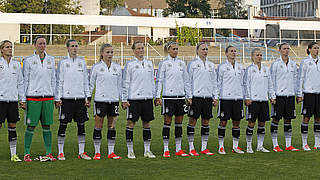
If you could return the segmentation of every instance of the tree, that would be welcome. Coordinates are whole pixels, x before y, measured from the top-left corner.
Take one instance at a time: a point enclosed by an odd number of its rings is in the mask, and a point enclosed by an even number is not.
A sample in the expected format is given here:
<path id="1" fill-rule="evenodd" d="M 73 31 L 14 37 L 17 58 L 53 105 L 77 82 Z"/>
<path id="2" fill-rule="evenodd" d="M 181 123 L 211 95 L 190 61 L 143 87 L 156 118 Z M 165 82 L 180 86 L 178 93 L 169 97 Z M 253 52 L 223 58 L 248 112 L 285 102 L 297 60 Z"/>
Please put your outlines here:
<path id="1" fill-rule="evenodd" d="M 4 4 L 4 11 L 8 13 L 28 13 L 49 14 L 80 14 L 80 9 L 79 2 L 72 0 L 6 0 Z M 36 24 L 32 25 L 32 34 L 50 34 L 50 25 L 43 25 Z M 69 34 L 70 29 L 69 25 L 52 25 L 52 32 L 55 34 Z M 21 24 L 20 32 L 23 34 L 30 34 L 30 30 L 31 26 L 28 24 Z M 73 34 L 78 34 L 84 30 L 84 26 L 75 26 L 71 29 Z M 59 42 L 64 42 L 67 37 L 65 36 L 54 36 L 52 41 Z"/>
<path id="2" fill-rule="evenodd" d="M 178 24 L 176 23 L 177 34 L 177 38 L 179 45 L 184 46 L 184 45 L 188 45 L 195 46 L 199 41 L 202 37 L 202 34 L 201 30 L 196 27 L 196 28 L 187 27 L 187 26 L 178 27 Z"/>
<path id="3" fill-rule="evenodd" d="M 124 1 L 122 0 L 100 0 L 100 5 L 102 14 L 105 15 L 112 15 L 113 10 L 118 6 L 122 6 L 124 5 Z"/>
<path id="4" fill-rule="evenodd" d="M 218 9 L 219 14 L 220 18 L 225 19 L 247 19 L 247 11 L 244 9 L 243 8 L 241 1 L 242 0 L 220 0 L 219 7 L 222 7 Z"/>
<path id="5" fill-rule="evenodd" d="M 212 10 L 209 3 L 208 4 L 208 0 L 166 0 L 167 5 L 168 3 L 168 8 L 165 8 L 163 12 L 163 16 L 168 17 L 166 16 L 172 15 L 176 13 L 180 13 L 184 14 L 180 17 L 195 18 L 209 18 L 212 16 L 211 12 L 213 11 Z"/>

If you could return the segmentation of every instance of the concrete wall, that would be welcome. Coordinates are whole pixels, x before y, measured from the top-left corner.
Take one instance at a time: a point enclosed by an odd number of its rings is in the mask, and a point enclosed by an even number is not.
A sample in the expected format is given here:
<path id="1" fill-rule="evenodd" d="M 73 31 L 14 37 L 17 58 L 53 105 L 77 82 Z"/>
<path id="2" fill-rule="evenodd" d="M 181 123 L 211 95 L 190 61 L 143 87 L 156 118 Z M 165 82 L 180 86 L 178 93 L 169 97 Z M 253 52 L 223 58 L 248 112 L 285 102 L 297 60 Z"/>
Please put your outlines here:
<path id="1" fill-rule="evenodd" d="M 9 40 L 13 42 L 20 43 L 20 25 L 18 24 L 1 24 L 0 33 L 0 41 L 5 40 L 5 39 Z"/>

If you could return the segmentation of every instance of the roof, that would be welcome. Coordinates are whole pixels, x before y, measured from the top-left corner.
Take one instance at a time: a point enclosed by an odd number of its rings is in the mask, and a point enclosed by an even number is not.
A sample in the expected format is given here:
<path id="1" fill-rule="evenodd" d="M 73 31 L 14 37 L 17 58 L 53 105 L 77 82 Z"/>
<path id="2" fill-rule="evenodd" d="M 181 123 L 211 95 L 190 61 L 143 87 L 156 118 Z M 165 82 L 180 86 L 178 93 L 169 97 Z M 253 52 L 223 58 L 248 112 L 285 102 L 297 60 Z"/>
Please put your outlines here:
<path id="1" fill-rule="evenodd" d="M 129 8 L 127 8 L 128 12 L 133 16 L 137 16 L 148 17 L 153 17 L 151 15 L 147 14 L 139 13 Z"/>
<path id="2" fill-rule="evenodd" d="M 124 4 L 125 2 L 128 6 L 128 8 L 135 9 L 133 8 L 140 9 L 149 9 L 150 7 L 150 3 L 152 4 L 152 8 L 157 9 L 163 9 L 167 7 L 167 4 L 165 0 L 124 0 Z"/>

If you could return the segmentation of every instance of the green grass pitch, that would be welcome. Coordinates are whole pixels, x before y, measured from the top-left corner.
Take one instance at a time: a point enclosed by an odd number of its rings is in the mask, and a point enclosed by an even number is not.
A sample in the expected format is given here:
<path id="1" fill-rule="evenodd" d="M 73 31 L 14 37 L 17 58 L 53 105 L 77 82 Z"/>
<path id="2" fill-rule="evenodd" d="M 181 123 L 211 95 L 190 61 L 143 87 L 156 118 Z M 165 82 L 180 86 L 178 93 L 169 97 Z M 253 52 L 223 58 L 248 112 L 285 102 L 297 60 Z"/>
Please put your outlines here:
<path id="1" fill-rule="evenodd" d="M 218 145 L 217 132 L 218 119 L 213 118 L 210 123 L 210 134 L 208 148 L 216 154 L 210 157 L 203 155 L 199 157 L 176 157 L 174 154 L 175 147 L 174 140 L 174 129 L 172 125 L 170 142 L 171 158 L 167 159 L 162 157 L 163 150 L 162 137 L 161 135 L 162 131 L 163 119 L 160 113 L 160 107 L 155 107 L 155 119 L 152 123 L 152 138 L 151 149 L 157 157 L 156 159 L 147 159 L 143 157 L 143 146 L 141 121 L 138 122 L 134 130 L 134 148 L 137 159 L 133 160 L 126 159 L 127 151 L 125 140 L 125 113 L 122 109 L 116 126 L 117 134 L 115 152 L 123 158 L 119 160 L 110 160 L 106 158 L 107 147 L 106 130 L 107 132 L 106 123 L 104 124 L 103 135 L 103 140 L 101 150 L 102 155 L 102 160 L 98 161 L 87 161 L 77 159 L 78 146 L 77 141 L 77 128 L 75 122 L 68 125 L 65 144 L 65 150 L 66 161 L 46 162 L 30 162 L 12 163 L 9 159 L 9 147 L 7 137 L 7 127 L 0 129 L 0 179 L 152 179 L 268 179 L 314 179 L 319 178 L 320 152 L 313 150 L 310 152 L 292 152 L 274 153 L 276 152 L 264 153 L 256 152 L 253 154 L 233 154 L 231 151 L 232 146 L 231 127 L 231 123 L 228 124 L 225 141 L 226 155 L 221 155 L 217 154 Z M 44 155 L 44 146 L 41 128 L 42 127 L 38 126 L 33 137 L 31 152 L 31 156 Z M 90 119 L 86 124 L 86 150 L 90 156 L 94 156 L 94 150 L 92 138 L 94 123 L 92 112 L 92 107 L 89 110 Z M 23 143 L 25 127 L 23 123 L 23 113 L 21 110 L 21 120 L 18 124 L 17 130 L 18 136 L 17 152 L 20 158 L 23 158 Z M 293 122 L 293 130 L 292 145 L 301 149 L 301 138 L 300 134 L 301 114 Z M 58 127 L 57 112 L 55 109 L 55 122 L 51 129 L 53 136 L 53 152 L 56 157 L 58 151 L 57 146 L 57 135 Z M 270 121 L 266 123 L 266 133 L 264 145 L 267 149 L 272 150 L 272 144 L 270 134 Z M 245 133 L 247 122 L 242 119 L 241 126 L 241 136 L 239 146 L 246 150 Z M 195 146 L 199 153 L 201 147 L 200 132 L 200 122 L 196 125 Z M 282 149 L 285 145 L 283 133 L 283 122 L 281 121 L 279 128 L 279 144 Z M 188 150 L 188 146 L 186 134 L 187 117 L 185 117 L 184 123 L 183 149 Z M 313 148 L 313 120 L 309 126 L 309 135 L 308 144 Z M 256 128 L 253 141 L 254 151 L 256 146 Z M 300 106 L 297 104 L 297 114 L 300 114 Z M 216 115 L 216 108 L 213 110 Z"/>

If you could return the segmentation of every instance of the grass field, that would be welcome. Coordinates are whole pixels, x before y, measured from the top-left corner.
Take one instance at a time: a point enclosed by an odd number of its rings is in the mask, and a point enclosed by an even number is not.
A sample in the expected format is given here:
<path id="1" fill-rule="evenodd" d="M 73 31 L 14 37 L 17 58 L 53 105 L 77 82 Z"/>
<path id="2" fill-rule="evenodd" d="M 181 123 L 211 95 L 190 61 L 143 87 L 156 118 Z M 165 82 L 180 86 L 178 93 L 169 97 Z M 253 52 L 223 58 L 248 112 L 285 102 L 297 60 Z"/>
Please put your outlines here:
<path id="1" fill-rule="evenodd" d="M 171 132 L 170 149 L 173 155 L 169 160 L 162 157 L 163 148 L 161 135 L 163 120 L 159 113 L 160 107 L 154 109 L 156 118 L 152 123 L 152 139 L 151 149 L 157 157 L 156 159 L 145 159 L 143 156 L 143 147 L 141 121 L 136 125 L 134 132 L 134 147 L 137 159 L 131 160 L 126 158 L 127 151 L 125 141 L 125 125 L 126 121 L 124 116 L 125 112 L 121 110 L 117 126 L 116 153 L 124 158 L 120 160 L 112 160 L 106 159 L 105 153 L 107 152 L 106 133 L 106 128 L 104 128 L 104 137 L 101 150 L 104 155 L 102 160 L 98 161 L 86 161 L 77 159 L 78 146 L 77 141 L 77 128 L 75 123 L 69 124 L 67 131 L 65 146 L 65 151 L 66 161 L 44 162 L 35 161 L 28 163 L 13 163 L 9 161 L 9 147 L 7 139 L 7 127 L 0 129 L 0 179 L 116 179 L 318 179 L 320 174 L 319 169 L 320 152 L 313 150 L 310 152 L 296 152 L 243 154 L 243 155 L 231 153 L 232 144 L 231 129 L 230 122 L 226 132 L 225 146 L 227 153 L 226 155 L 215 155 L 210 157 L 203 155 L 199 157 L 175 157 L 173 153 L 175 149 L 174 144 L 174 133 L 171 127 Z M 31 151 L 31 156 L 44 155 L 44 145 L 42 137 L 41 127 L 37 127 L 33 140 Z M 216 153 L 218 148 L 217 131 L 218 120 L 215 117 L 210 123 L 209 149 Z M 90 120 L 86 125 L 87 138 L 86 151 L 93 157 L 94 151 L 92 136 L 94 124 L 91 107 L 89 111 L 90 116 Z M 301 116 L 298 115 L 297 119 L 293 121 L 293 138 L 292 142 L 295 147 L 301 148 L 301 141 L 300 130 Z M 22 120 L 17 124 L 18 140 L 17 151 L 21 158 L 23 158 L 23 142 L 25 127 Z M 57 153 L 57 132 L 58 128 L 57 113 L 55 110 L 55 122 L 52 127 L 53 137 L 53 150 L 55 156 Z M 241 130 L 240 147 L 246 148 L 245 137 L 245 130 L 247 123 L 244 119 L 241 123 Z M 267 125 L 265 141 L 265 147 L 271 151 L 272 145 L 270 134 L 270 121 Z M 200 140 L 200 127 L 198 123 L 196 128 L 195 143 L 195 147 L 199 151 L 201 147 Z M 281 122 L 279 128 L 279 144 L 284 149 L 283 122 Z M 187 117 L 184 123 L 183 149 L 187 150 L 188 146 L 186 134 Z M 309 130 L 309 145 L 313 148 L 313 128 L 310 123 Z M 254 136 L 254 148 L 256 145 L 256 136 Z M 298 113 L 301 107 L 296 106 Z M 21 112 L 21 117 L 23 120 L 23 112 Z"/>

